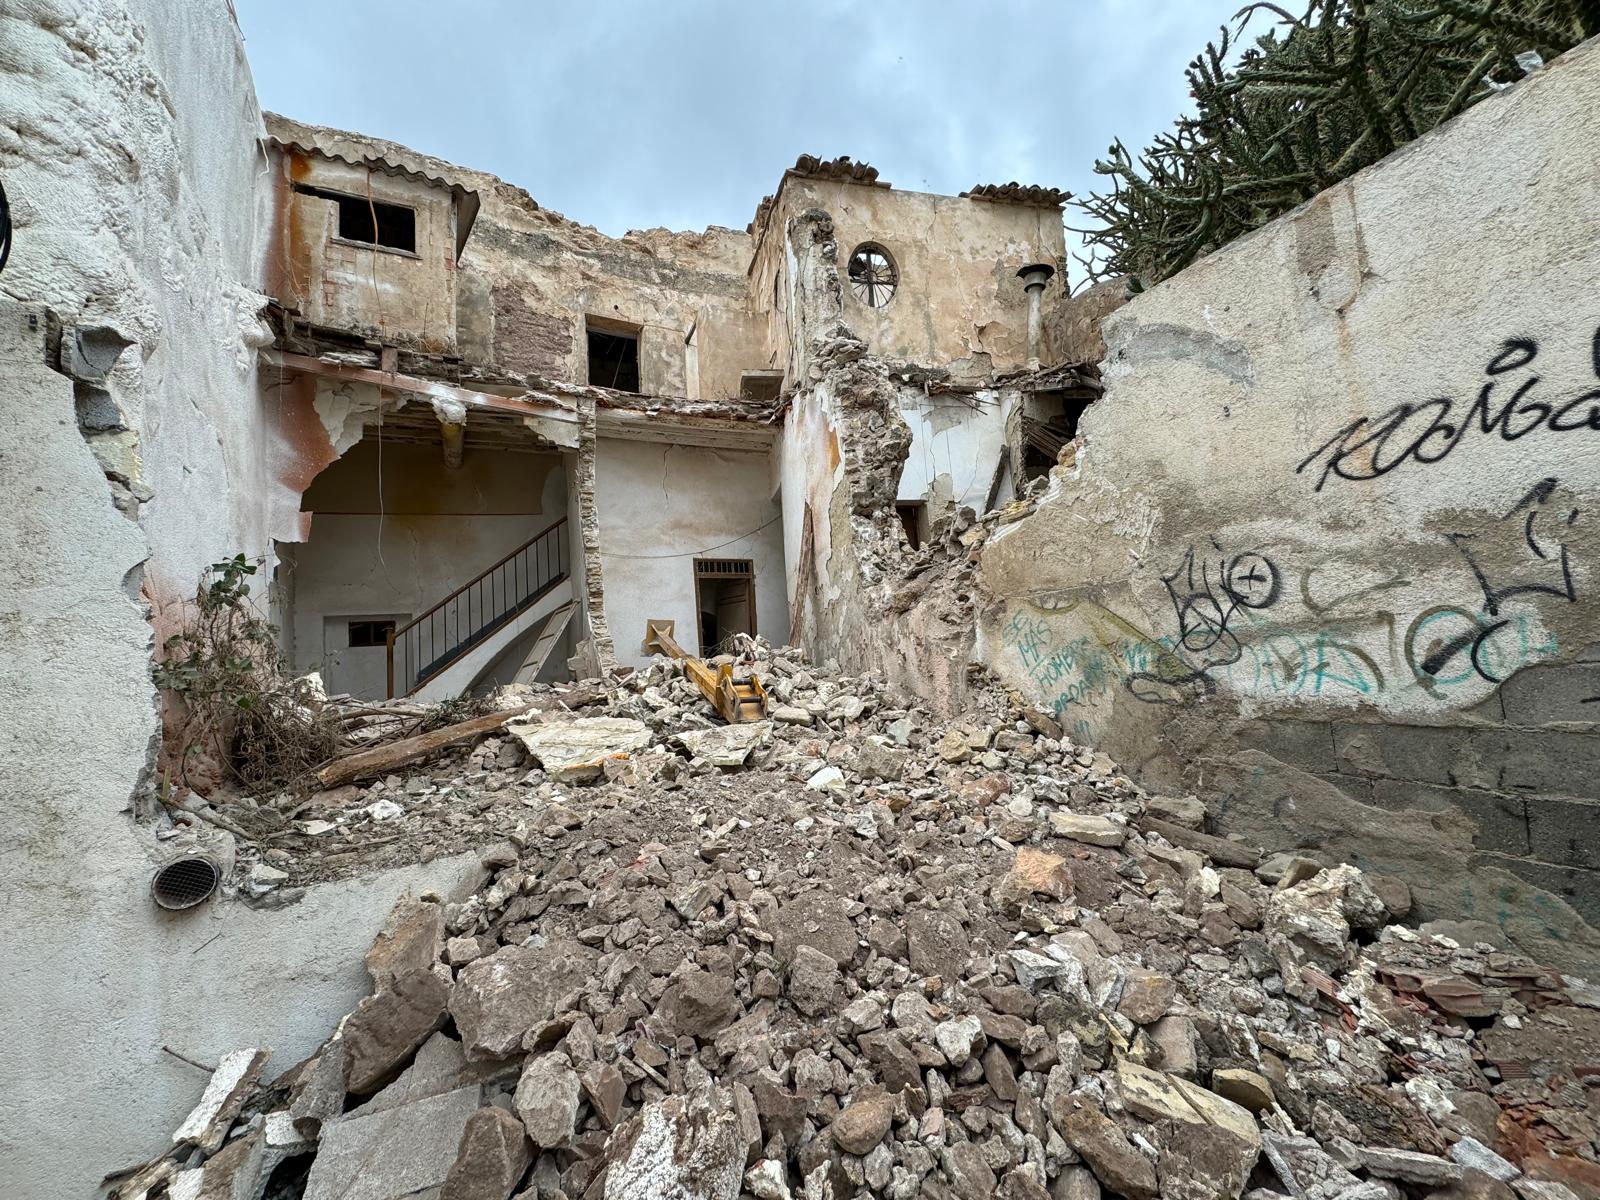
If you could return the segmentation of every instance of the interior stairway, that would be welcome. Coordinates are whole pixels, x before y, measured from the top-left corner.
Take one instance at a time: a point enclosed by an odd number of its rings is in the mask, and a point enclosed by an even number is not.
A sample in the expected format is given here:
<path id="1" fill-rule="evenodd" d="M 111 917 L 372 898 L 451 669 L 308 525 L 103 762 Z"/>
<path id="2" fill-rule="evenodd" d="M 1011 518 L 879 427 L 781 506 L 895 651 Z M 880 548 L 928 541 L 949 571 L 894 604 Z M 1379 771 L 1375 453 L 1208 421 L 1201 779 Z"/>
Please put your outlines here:
<path id="1" fill-rule="evenodd" d="M 561 518 L 393 633 L 388 641 L 388 694 L 434 702 L 462 695 L 479 683 L 510 648 L 531 634 L 533 639 L 514 675 L 518 682 L 530 682 L 535 679 L 570 623 L 577 605 L 571 587 L 565 518 Z"/>

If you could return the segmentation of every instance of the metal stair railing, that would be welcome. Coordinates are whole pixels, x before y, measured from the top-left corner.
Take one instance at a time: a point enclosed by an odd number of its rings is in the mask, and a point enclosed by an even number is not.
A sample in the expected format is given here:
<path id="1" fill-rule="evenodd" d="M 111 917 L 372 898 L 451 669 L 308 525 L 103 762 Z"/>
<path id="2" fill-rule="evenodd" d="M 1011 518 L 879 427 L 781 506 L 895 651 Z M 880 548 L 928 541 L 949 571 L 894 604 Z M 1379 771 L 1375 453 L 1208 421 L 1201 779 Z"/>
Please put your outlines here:
<path id="1" fill-rule="evenodd" d="M 564 535 L 567 518 L 563 517 L 387 637 L 388 696 L 411 695 L 568 578 L 568 554 Z"/>

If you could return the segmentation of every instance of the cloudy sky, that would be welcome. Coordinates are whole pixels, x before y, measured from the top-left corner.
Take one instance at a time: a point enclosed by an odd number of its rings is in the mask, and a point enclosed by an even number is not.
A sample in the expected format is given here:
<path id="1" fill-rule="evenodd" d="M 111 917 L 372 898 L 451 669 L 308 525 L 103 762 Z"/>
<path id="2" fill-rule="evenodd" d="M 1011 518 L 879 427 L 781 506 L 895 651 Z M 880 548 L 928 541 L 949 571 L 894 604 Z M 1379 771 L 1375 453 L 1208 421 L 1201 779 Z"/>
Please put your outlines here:
<path id="1" fill-rule="evenodd" d="M 848 155 L 871 163 L 896 187 L 953 194 L 980 182 L 1022 181 L 1086 192 L 1097 184 L 1091 165 L 1116 136 L 1140 147 L 1190 102 L 1182 70 L 1243 0 L 377 0 L 235 0 L 262 105 L 300 120 L 371 133 L 496 175 L 526 188 L 541 204 L 616 236 L 631 228 L 743 227 L 798 154 Z"/>

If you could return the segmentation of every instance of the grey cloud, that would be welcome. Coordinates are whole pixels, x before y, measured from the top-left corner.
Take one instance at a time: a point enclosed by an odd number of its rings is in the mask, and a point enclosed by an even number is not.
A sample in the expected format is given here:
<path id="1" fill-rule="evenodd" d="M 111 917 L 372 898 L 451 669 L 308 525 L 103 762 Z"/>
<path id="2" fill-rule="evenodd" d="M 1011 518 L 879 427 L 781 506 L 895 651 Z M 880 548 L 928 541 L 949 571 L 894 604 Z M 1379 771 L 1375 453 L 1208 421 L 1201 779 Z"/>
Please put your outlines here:
<path id="1" fill-rule="evenodd" d="M 639 227 L 742 226 L 797 154 L 848 155 L 871 162 L 897 187 L 952 193 L 978 183 L 1015 179 L 1085 192 L 1097 184 L 1091 165 L 1116 136 L 1140 145 L 1190 103 L 1182 69 L 1237 7 L 1238 0 L 908 0 L 780 2 L 776 0 L 527 0 L 458 0 L 450 5 L 406 0 L 235 0 L 262 104 L 298 119 L 369 132 L 496 174 L 527 189 L 540 203 L 612 234 Z"/>

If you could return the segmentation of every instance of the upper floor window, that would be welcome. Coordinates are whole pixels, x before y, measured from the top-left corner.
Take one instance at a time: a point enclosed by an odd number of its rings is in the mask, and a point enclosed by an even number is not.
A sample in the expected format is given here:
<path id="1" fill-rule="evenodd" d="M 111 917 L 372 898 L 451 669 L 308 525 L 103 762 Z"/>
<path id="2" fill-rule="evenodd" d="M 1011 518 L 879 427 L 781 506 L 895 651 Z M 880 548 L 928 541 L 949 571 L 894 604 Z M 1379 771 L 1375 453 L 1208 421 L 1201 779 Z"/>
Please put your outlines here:
<path id="1" fill-rule="evenodd" d="M 864 243 L 855 249 L 848 260 L 847 275 L 851 289 L 857 299 L 869 307 L 880 308 L 888 304 L 893 297 L 898 285 L 898 271 L 892 259 L 883 247 L 874 243 Z"/>
<path id="2" fill-rule="evenodd" d="M 345 194 L 321 188 L 296 184 L 295 191 L 331 201 L 337 205 L 338 215 L 336 236 L 345 241 L 415 254 L 416 250 L 416 212 L 411 208 L 374 200 L 366 196 Z"/>
<path id="3" fill-rule="evenodd" d="M 587 326 L 588 382 L 592 385 L 633 393 L 640 392 L 639 347 L 637 330 L 629 332 L 619 327 L 597 326 L 594 318 L 589 318 Z"/>

